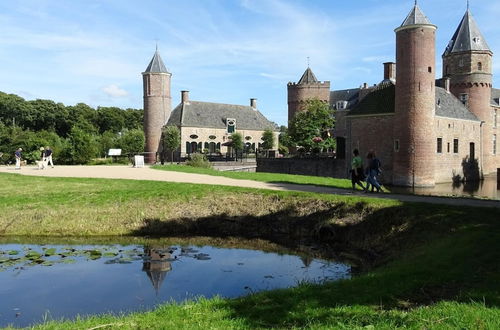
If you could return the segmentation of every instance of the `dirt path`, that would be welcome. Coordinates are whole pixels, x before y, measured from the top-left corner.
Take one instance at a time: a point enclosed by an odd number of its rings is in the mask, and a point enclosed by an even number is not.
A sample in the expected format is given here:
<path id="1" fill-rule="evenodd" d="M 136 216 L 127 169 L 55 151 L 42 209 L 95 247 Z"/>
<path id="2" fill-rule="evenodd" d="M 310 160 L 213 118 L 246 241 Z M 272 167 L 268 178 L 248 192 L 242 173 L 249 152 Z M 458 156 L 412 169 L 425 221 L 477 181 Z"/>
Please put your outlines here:
<path id="1" fill-rule="evenodd" d="M 222 185 L 275 190 L 279 190 L 283 191 L 288 190 L 332 194 L 365 196 L 398 200 L 406 202 L 420 202 L 461 206 L 495 207 L 500 209 L 500 201 L 472 199 L 468 198 L 452 198 L 409 195 L 391 194 L 370 194 L 366 195 L 361 192 L 353 192 L 349 190 L 309 185 L 290 184 L 280 183 L 268 183 L 249 180 L 241 180 L 215 176 L 168 171 L 155 170 L 148 167 L 140 168 L 135 168 L 128 166 L 58 166 L 39 171 L 36 167 L 25 167 L 20 170 L 16 170 L 12 167 L 1 166 L 0 172 L 9 173 L 17 173 L 22 175 L 56 177 L 74 177 L 148 180 L 172 182 L 179 182 L 201 184 Z"/>

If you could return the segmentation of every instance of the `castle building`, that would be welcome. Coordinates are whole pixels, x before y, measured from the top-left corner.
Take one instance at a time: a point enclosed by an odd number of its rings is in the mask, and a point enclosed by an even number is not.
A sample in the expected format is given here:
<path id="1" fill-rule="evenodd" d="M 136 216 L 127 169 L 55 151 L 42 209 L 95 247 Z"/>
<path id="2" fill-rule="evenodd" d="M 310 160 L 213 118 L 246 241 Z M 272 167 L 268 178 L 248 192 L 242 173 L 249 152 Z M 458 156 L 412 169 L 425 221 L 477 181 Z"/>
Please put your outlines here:
<path id="1" fill-rule="evenodd" d="M 144 122 L 146 163 L 154 163 L 157 159 L 157 154 L 161 148 L 161 142 L 162 128 L 167 125 L 174 125 L 179 128 L 181 135 L 180 157 L 186 157 L 192 153 L 224 154 L 230 152 L 232 147 L 230 137 L 235 132 L 240 132 L 244 140 L 245 150 L 254 152 L 262 146 L 263 142 L 262 138 L 265 130 L 269 129 L 273 131 L 275 136 L 273 150 L 277 150 L 279 133 L 276 125 L 268 120 L 257 108 L 257 99 L 251 98 L 249 106 L 196 101 L 189 100 L 189 91 L 181 91 L 181 103 L 171 111 L 171 76 L 163 62 L 157 49 L 143 76 L 144 112 Z"/>
<path id="2" fill-rule="evenodd" d="M 328 98 L 331 108 L 335 110 L 336 124 L 334 132 L 337 142 L 337 157 L 345 159 L 345 171 L 347 176 L 353 149 L 359 149 L 362 156 L 371 150 L 375 151 L 383 165 L 382 182 L 405 186 L 430 186 L 459 179 L 472 180 L 484 175 L 494 175 L 500 166 L 500 158 L 497 151 L 498 113 L 500 106 L 500 90 L 492 88 L 492 53 L 479 29 L 468 7 L 464 16 L 443 55 L 443 74 L 441 80 L 435 78 L 435 35 L 437 30 L 416 3 L 401 25 L 395 29 L 396 39 L 396 63 L 384 63 L 384 78 L 379 84 L 329 92 Z M 303 103 L 312 96 L 297 97 L 292 93 L 294 104 Z M 289 83 L 289 115 L 294 115 L 298 109 L 290 106 L 290 87 Z"/>

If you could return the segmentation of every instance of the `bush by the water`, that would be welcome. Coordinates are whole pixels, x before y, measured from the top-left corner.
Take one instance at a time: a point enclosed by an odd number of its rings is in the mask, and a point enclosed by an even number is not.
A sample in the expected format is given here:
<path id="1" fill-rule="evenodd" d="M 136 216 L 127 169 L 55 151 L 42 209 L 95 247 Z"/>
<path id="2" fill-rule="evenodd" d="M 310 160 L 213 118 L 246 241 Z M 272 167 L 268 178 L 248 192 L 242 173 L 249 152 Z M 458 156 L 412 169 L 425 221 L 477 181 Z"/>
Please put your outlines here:
<path id="1" fill-rule="evenodd" d="M 192 154 L 190 158 L 186 163 L 189 166 L 201 168 L 212 168 L 212 166 L 210 162 L 207 159 L 205 155 L 197 153 L 193 154 Z"/>

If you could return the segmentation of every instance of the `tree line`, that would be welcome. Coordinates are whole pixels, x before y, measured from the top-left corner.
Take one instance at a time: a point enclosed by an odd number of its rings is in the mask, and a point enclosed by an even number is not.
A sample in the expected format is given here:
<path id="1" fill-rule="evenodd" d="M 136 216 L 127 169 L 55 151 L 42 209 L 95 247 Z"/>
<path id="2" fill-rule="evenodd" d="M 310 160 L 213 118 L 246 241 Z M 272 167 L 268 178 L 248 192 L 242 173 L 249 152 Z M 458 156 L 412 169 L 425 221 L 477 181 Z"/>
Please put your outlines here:
<path id="1" fill-rule="evenodd" d="M 23 148 L 23 158 L 30 162 L 40 159 L 39 147 L 50 146 L 54 152 L 54 160 L 60 164 L 85 164 L 96 158 L 105 157 L 109 148 L 121 148 L 123 154 L 144 152 L 143 110 L 129 108 L 125 109 L 114 107 L 100 107 L 94 108 L 82 103 L 69 106 L 49 100 L 26 100 L 17 95 L 0 92 L 0 151 L 1 157 L 0 162 L 5 163 L 13 162 L 13 153 L 18 148 Z"/>

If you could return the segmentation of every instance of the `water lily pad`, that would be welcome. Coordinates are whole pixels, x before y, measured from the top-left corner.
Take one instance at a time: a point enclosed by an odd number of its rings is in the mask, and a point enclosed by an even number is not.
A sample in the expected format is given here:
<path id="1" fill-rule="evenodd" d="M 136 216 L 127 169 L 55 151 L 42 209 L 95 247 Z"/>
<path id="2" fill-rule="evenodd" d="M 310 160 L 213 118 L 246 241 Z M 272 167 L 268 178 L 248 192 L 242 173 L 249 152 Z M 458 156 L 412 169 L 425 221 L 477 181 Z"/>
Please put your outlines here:
<path id="1" fill-rule="evenodd" d="M 12 250 L 8 251 L 8 254 L 11 255 L 18 255 L 19 253 L 19 251 L 15 250 Z"/>
<path id="2" fill-rule="evenodd" d="M 105 252 L 104 254 L 103 252 L 103 257 L 115 257 L 119 254 L 116 252 Z"/>
<path id="3" fill-rule="evenodd" d="M 28 251 L 30 252 L 26 253 L 25 257 L 31 260 L 41 259 L 39 258 L 41 258 L 41 254 L 35 251 Z"/>
<path id="4" fill-rule="evenodd" d="M 59 262 L 66 264 L 71 264 L 76 263 L 76 260 L 69 258 L 65 258 L 63 259 Z"/>
<path id="5" fill-rule="evenodd" d="M 52 256 L 56 254 L 56 249 L 54 248 L 50 248 L 48 249 L 44 249 L 44 255 L 47 256 Z"/>

